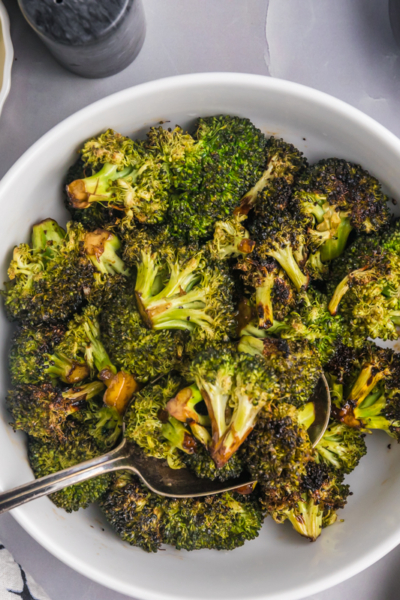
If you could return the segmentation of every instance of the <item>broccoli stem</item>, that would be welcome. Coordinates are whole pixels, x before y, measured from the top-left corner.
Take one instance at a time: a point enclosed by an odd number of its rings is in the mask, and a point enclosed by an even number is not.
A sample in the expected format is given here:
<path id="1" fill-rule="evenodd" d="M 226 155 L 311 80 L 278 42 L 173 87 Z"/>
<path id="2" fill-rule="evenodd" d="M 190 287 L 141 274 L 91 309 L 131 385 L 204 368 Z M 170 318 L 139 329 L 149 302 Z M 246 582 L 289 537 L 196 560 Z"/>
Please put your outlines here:
<path id="1" fill-rule="evenodd" d="M 229 428 L 221 439 L 217 443 L 212 445 L 210 453 L 218 469 L 223 467 L 244 441 L 250 433 L 254 427 L 256 420 L 258 414 L 263 407 L 265 402 L 259 400 L 257 404 L 254 404 L 247 394 L 243 392 L 237 392 L 237 403 L 233 412 Z M 237 374 L 238 389 L 245 389 L 244 383 L 241 379 L 241 375 Z"/>
<path id="2" fill-rule="evenodd" d="M 334 236 L 322 244 L 320 252 L 321 262 L 328 262 L 340 256 L 344 250 L 347 242 L 348 237 L 353 228 L 349 218 L 346 216 L 341 219 L 341 221 Z"/>
<path id="3" fill-rule="evenodd" d="M 378 371 L 376 365 L 368 365 L 363 368 L 351 390 L 350 394 L 346 402 L 353 406 L 359 406 L 362 402 L 371 392 L 380 380 L 384 378 L 386 374 L 385 370 L 381 371 Z"/>
<path id="4" fill-rule="evenodd" d="M 241 329 L 240 334 L 242 336 L 251 336 L 261 338 L 266 338 L 268 334 L 265 330 L 260 329 L 251 322 L 247 324 L 246 324 L 244 328 Z M 271 327 L 268 331 L 269 334 L 271 330 Z M 278 321 L 274 321 L 275 324 Z"/>
<path id="5" fill-rule="evenodd" d="M 317 504 L 311 499 L 304 498 L 304 500 L 297 503 L 297 510 L 288 511 L 288 517 L 294 528 L 299 534 L 307 538 L 311 541 L 315 541 L 320 535 L 322 531 L 322 512 Z"/>
<path id="6" fill-rule="evenodd" d="M 206 427 L 195 422 L 191 422 L 190 427 L 191 431 L 195 438 L 203 444 L 207 449 L 212 441 L 211 435 L 210 434 Z"/>
<path id="7" fill-rule="evenodd" d="M 263 356 L 264 344 L 262 339 L 256 338 L 252 336 L 246 335 L 242 336 L 239 342 L 238 347 L 239 352 L 245 353 L 253 356 L 258 355 Z"/>
<path id="8" fill-rule="evenodd" d="M 46 367 L 47 373 L 62 380 L 63 382 L 71 384 L 77 383 L 87 378 L 90 374 L 90 370 L 86 363 L 82 363 L 69 359 L 64 353 L 60 353 L 49 356 L 48 360 L 49 366 Z"/>
<path id="9" fill-rule="evenodd" d="M 354 409 L 354 415 L 359 421 L 362 427 L 369 429 L 377 429 L 385 431 L 390 437 L 396 437 L 391 430 L 392 425 L 398 427 L 400 424 L 399 422 L 392 422 L 382 415 L 386 407 L 387 401 L 385 395 L 379 390 L 370 394 L 359 406 Z"/>
<path id="10" fill-rule="evenodd" d="M 101 393 L 104 389 L 104 384 L 101 382 L 95 381 L 66 391 L 62 393 L 63 398 L 79 402 L 83 400 L 87 401 L 95 397 Z"/>
<path id="11" fill-rule="evenodd" d="M 273 308 L 271 296 L 275 280 L 275 272 L 267 272 L 266 274 L 258 279 L 256 285 L 256 308 L 259 321 L 259 328 L 267 329 L 273 325 Z"/>
<path id="12" fill-rule="evenodd" d="M 315 420 L 315 407 L 313 402 L 307 402 L 298 412 L 298 421 L 301 426 L 308 430 Z"/>
<path id="13" fill-rule="evenodd" d="M 84 243 L 84 251 L 98 272 L 111 275 L 118 274 L 128 275 L 129 271 L 125 268 L 125 264 L 116 252 L 122 247 L 118 237 L 105 230 L 97 229 L 93 232 L 86 233 Z"/>
<path id="14" fill-rule="evenodd" d="M 260 179 L 256 183 L 242 198 L 239 206 L 234 210 L 234 214 L 240 214 L 247 215 L 255 204 L 259 193 L 266 187 L 273 174 L 274 169 L 276 161 L 276 157 L 274 155 L 269 162 L 267 169 L 263 173 Z"/>
<path id="15" fill-rule="evenodd" d="M 112 363 L 104 347 L 99 338 L 100 336 L 100 331 L 99 326 L 89 319 L 83 324 L 87 336 L 90 342 L 90 348 L 88 348 L 86 354 L 91 356 L 97 370 L 100 374 L 105 370 L 109 371 L 113 374 L 117 374 L 117 369 Z"/>
<path id="16" fill-rule="evenodd" d="M 269 250 L 268 254 L 277 260 L 281 266 L 285 271 L 295 286 L 298 292 L 299 290 L 307 288 L 309 281 L 309 277 L 303 274 L 300 269 L 293 255 L 292 247 L 288 244 L 287 245 Z"/>
<path id="17" fill-rule="evenodd" d="M 335 289 L 334 293 L 329 303 L 328 308 L 330 314 L 334 316 L 337 314 L 340 302 L 344 296 L 350 288 L 349 283 L 349 276 L 346 276 L 339 284 Z"/>
<path id="18" fill-rule="evenodd" d="M 177 448 L 188 454 L 193 454 L 196 447 L 196 442 L 182 423 L 173 417 L 169 417 L 168 422 L 162 425 L 161 429 L 163 437 L 169 441 L 172 447 L 172 449 Z"/>
<path id="19" fill-rule="evenodd" d="M 393 311 L 389 314 L 391 314 L 391 320 L 396 326 L 400 326 L 400 311 Z"/>
<path id="20" fill-rule="evenodd" d="M 33 250 L 43 250 L 47 256 L 51 258 L 55 254 L 52 251 L 52 246 L 60 246 L 66 235 L 65 231 L 58 224 L 54 219 L 46 219 L 33 226 L 31 242 Z"/>
<path id="21" fill-rule="evenodd" d="M 109 163 L 105 163 L 100 171 L 89 177 L 83 179 L 75 180 L 67 186 L 67 193 L 70 201 L 74 208 L 81 209 L 88 208 L 90 204 L 96 202 L 106 201 L 111 197 L 110 183 L 116 180 L 127 176 L 132 172 L 132 167 L 127 167 L 119 171 L 119 166 Z"/>
<path id="22" fill-rule="evenodd" d="M 212 337 L 214 320 L 205 312 L 208 290 L 207 286 L 199 287 L 194 287 L 199 280 L 198 268 L 201 257 L 195 257 L 187 262 L 182 270 L 177 263 L 170 265 L 170 277 L 165 287 L 155 296 L 151 295 L 158 272 L 154 258 L 147 254 L 143 253 L 143 259 L 138 271 L 135 293 L 139 311 L 147 327 L 151 329 L 176 329 L 193 331 L 197 325 L 206 331 Z"/>
<path id="23" fill-rule="evenodd" d="M 169 414 L 176 419 L 182 422 L 197 423 L 204 426 L 209 426 L 211 423 L 209 416 L 200 414 L 196 410 L 196 405 L 203 401 L 203 398 L 198 388 L 194 383 L 192 385 L 181 390 L 178 393 L 175 397 L 167 402 L 166 409 Z"/>

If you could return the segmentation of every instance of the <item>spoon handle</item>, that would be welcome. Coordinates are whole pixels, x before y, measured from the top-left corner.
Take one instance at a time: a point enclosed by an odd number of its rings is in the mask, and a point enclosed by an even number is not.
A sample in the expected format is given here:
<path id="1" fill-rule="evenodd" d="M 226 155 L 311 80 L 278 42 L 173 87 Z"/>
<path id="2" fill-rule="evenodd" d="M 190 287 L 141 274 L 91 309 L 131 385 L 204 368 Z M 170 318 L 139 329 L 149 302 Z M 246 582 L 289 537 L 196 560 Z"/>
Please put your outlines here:
<path id="1" fill-rule="evenodd" d="M 66 487 L 73 485 L 103 474 L 123 468 L 127 465 L 129 453 L 125 439 L 117 448 L 106 454 L 84 462 L 53 474 L 48 475 L 5 492 L 0 493 L 0 514 L 30 501 L 59 491 Z"/>

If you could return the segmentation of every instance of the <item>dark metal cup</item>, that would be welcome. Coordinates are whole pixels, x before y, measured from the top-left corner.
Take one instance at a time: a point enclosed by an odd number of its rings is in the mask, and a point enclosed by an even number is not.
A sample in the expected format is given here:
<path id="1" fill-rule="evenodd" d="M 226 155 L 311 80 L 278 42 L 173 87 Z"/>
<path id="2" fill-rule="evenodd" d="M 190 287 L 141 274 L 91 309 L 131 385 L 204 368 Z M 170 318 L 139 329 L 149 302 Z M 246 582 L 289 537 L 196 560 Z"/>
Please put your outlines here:
<path id="1" fill-rule="evenodd" d="M 108 77 L 126 68 L 136 57 L 140 51 L 144 41 L 146 28 L 142 0 L 18 0 L 23 15 L 59 63 L 69 70 L 83 77 L 92 78 Z"/>

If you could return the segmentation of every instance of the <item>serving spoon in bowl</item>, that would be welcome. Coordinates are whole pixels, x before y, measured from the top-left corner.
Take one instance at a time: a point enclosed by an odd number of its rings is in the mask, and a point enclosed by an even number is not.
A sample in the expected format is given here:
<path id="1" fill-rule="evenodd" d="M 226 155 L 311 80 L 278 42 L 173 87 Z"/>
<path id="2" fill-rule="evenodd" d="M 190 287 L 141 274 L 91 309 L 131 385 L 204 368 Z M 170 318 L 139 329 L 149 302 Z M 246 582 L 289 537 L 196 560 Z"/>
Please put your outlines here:
<path id="1" fill-rule="evenodd" d="M 121 470 L 128 470 L 137 475 L 148 488 L 156 494 L 169 497 L 180 498 L 200 497 L 235 490 L 245 493 L 252 491 L 255 481 L 246 473 L 237 478 L 222 482 L 198 478 L 187 469 L 170 469 L 163 460 L 145 456 L 137 445 L 129 441 L 124 437 L 118 447 L 108 453 L 53 474 L 48 475 L 0 494 L 0 514 L 33 500 L 59 491 L 64 488 L 110 472 Z M 328 425 L 331 406 L 330 393 L 326 378 L 322 375 L 310 400 L 315 404 L 315 420 L 308 430 L 311 443 L 315 447 L 323 435 Z"/>

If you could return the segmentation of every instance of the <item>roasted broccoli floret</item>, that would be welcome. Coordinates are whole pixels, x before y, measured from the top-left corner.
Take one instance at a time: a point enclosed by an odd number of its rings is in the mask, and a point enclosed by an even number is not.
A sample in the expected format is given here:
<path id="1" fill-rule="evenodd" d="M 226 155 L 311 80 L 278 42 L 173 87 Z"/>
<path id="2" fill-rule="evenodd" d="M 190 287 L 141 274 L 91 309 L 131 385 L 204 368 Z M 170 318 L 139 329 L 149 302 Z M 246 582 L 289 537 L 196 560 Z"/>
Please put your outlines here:
<path id="1" fill-rule="evenodd" d="M 54 382 L 58 380 L 70 384 L 76 384 L 88 378 L 94 378 L 96 374 L 109 367 L 114 375 L 117 371 L 107 354 L 101 341 L 100 329 L 98 321 L 99 310 L 93 306 L 87 306 L 81 314 L 77 314 L 65 325 L 47 325 L 41 324 L 35 327 L 28 325 L 21 326 L 17 331 L 14 337 L 10 353 L 10 368 L 13 385 L 22 384 L 39 384 L 43 382 Z"/>
<path id="2" fill-rule="evenodd" d="M 154 494 L 130 476 L 123 473 L 115 479 L 111 488 L 101 500 L 100 503 L 107 519 L 122 539 L 132 545 L 140 547 L 149 552 L 156 552 L 162 543 L 168 543 L 179 549 L 194 550 L 206 548 L 221 550 L 230 550 L 243 545 L 245 541 L 256 538 L 262 525 L 262 516 L 253 499 L 227 493 L 203 498 L 181 499 L 165 498 Z"/>
<path id="3" fill-rule="evenodd" d="M 359 166 L 340 159 L 330 158 L 319 162 L 310 168 L 302 175 L 297 183 L 294 196 L 299 212 L 304 218 L 308 225 L 308 242 L 313 253 L 319 252 L 319 260 L 313 259 L 314 264 L 320 260 L 322 265 L 339 256 L 345 248 L 350 232 L 354 229 L 360 232 L 372 233 L 384 227 L 389 221 L 389 212 L 387 206 L 387 198 L 383 193 L 379 182 L 366 171 Z"/>
<path id="4" fill-rule="evenodd" d="M 308 288 L 309 276 L 303 273 L 301 269 L 307 257 L 305 231 L 302 224 L 286 212 L 283 217 L 281 211 L 276 211 L 265 201 L 258 204 L 255 217 L 249 225 L 250 236 L 256 243 L 256 248 L 252 256 L 258 262 L 266 261 L 268 257 L 275 259 L 280 265 L 294 285 L 297 291 Z"/>
<path id="5" fill-rule="evenodd" d="M 337 519 L 336 511 L 346 504 L 349 493 L 349 486 L 342 483 L 344 476 L 330 473 L 323 465 L 319 465 L 311 460 L 306 467 L 307 473 L 303 477 L 300 490 L 293 493 L 289 492 L 287 496 L 282 498 L 277 502 L 276 494 L 271 492 L 266 486 L 263 491 L 262 503 L 277 523 L 281 523 L 288 519 L 299 534 L 314 542 L 321 533 L 323 528 L 333 524 Z"/>
<path id="6" fill-rule="evenodd" d="M 91 288 L 93 277 L 92 266 L 80 257 L 80 236 L 76 227 L 69 226 L 66 233 L 54 220 L 48 219 L 33 227 L 32 236 L 32 245 L 22 244 L 14 248 L 13 257 L 8 270 L 10 281 L 3 292 L 6 313 L 11 320 L 20 320 L 34 325 L 42 321 L 53 323 L 67 319 L 82 303 L 85 297 L 84 290 Z"/>
<path id="7" fill-rule="evenodd" d="M 191 366 L 191 374 L 203 396 L 211 419 L 212 431 L 212 439 L 210 445 L 210 453 L 217 467 L 222 468 L 245 440 L 255 425 L 258 413 L 267 403 L 271 402 L 278 390 L 277 379 L 273 370 L 268 368 L 261 357 L 253 357 L 243 354 L 235 353 L 229 350 L 216 350 L 210 349 L 198 355 L 194 360 Z"/>
<path id="8" fill-rule="evenodd" d="M 198 157 L 201 163 L 201 171 L 194 170 L 195 176 L 193 182 L 193 160 L 190 161 L 184 172 L 180 172 L 176 193 L 170 197 L 169 220 L 169 227 L 172 234 L 180 239 L 190 240 L 210 237 L 215 223 L 230 217 L 245 192 L 254 185 L 261 175 L 265 160 L 265 151 L 266 137 L 247 119 L 228 116 L 217 116 L 199 119 L 194 136 Z"/>
<path id="9" fill-rule="evenodd" d="M 250 190 L 244 195 L 236 212 L 242 214 L 248 214 L 251 208 L 256 207 L 262 195 L 262 202 L 269 201 L 273 203 L 277 195 L 281 195 L 285 191 L 293 186 L 297 178 L 307 166 L 307 161 L 301 152 L 292 145 L 279 138 L 272 137 L 268 139 L 266 147 L 267 155 L 267 160 L 266 167 L 260 178 Z"/>
<path id="10" fill-rule="evenodd" d="M 19 327 L 13 336 L 9 359 L 9 364 L 12 384 L 36 384 L 58 378 L 67 383 L 76 383 L 89 376 L 89 369 L 85 362 L 74 357 L 69 357 L 62 353 L 58 353 L 55 349 L 65 336 L 66 326 L 62 324 L 53 326 L 41 324 L 35 327 L 27 325 Z"/>
<path id="11" fill-rule="evenodd" d="M 170 468 L 182 468 L 184 465 L 182 461 L 180 450 L 192 452 L 197 442 L 188 429 L 182 423 L 170 416 L 166 410 L 167 402 L 176 395 L 181 384 L 180 377 L 168 376 L 159 382 L 147 386 L 136 395 L 134 401 L 129 407 L 126 416 L 126 437 L 141 447 L 146 455 L 161 459 L 167 459 Z"/>
<path id="12" fill-rule="evenodd" d="M 229 269 L 220 264 L 208 260 L 204 252 L 201 251 L 185 258 L 180 251 L 164 260 L 162 253 L 142 250 L 141 259 L 137 264 L 137 275 L 135 289 L 137 306 L 144 323 L 151 330 L 179 330 L 188 331 L 196 349 L 204 343 L 216 344 L 228 341 L 234 330 L 233 282 Z"/>
<path id="13" fill-rule="evenodd" d="M 348 427 L 340 423 L 332 422 L 315 448 L 316 455 L 314 459 L 318 462 L 324 462 L 327 466 L 336 471 L 348 474 L 354 470 L 362 457 L 366 454 L 367 450 L 364 438 L 365 434 L 356 429 Z"/>
<path id="14" fill-rule="evenodd" d="M 21 244 L 15 248 L 8 272 L 10 279 L 2 293 L 4 298 L 7 315 L 12 319 L 35 325 L 43 321 L 53 324 L 65 320 L 87 300 L 92 303 L 99 304 L 107 298 L 113 286 L 120 282 L 123 275 L 128 273 L 116 252 L 119 247 L 119 240 L 111 233 L 99 229 L 92 233 L 86 232 L 80 224 L 69 222 L 65 231 L 53 220 L 47 219 L 33 227 L 31 245 Z"/>
<path id="15" fill-rule="evenodd" d="M 47 443 L 33 438 L 29 438 L 28 453 L 30 464 L 36 478 L 52 474 L 98 456 L 101 453 L 92 440 L 83 434 L 78 436 L 62 444 Z M 106 474 L 69 487 L 50 495 L 52 502 L 58 507 L 70 512 L 85 508 L 103 496 L 110 484 L 110 475 Z"/>
<path id="16" fill-rule="evenodd" d="M 131 229 L 134 225 L 134 219 L 140 222 L 155 223 L 163 219 L 168 203 L 168 194 L 171 183 L 167 167 L 158 155 L 153 152 L 146 150 L 142 142 L 133 141 L 109 130 L 103 134 L 86 142 L 81 152 L 85 165 L 92 167 L 93 171 L 91 175 L 71 182 L 67 186 L 67 192 L 70 203 L 74 209 L 87 209 L 95 203 L 100 203 L 103 207 L 107 207 L 121 211 L 123 215 L 120 227 Z"/>
<path id="17" fill-rule="evenodd" d="M 67 440 L 69 434 L 76 424 L 72 417 L 86 407 L 86 402 L 104 391 L 104 385 L 100 382 L 92 382 L 77 388 L 71 388 L 63 390 L 47 382 L 39 386 L 28 384 L 18 386 L 9 391 L 7 398 L 7 406 L 14 419 L 13 426 L 15 430 L 22 430 L 29 434 L 46 442 L 56 440 L 61 443 Z"/>
<path id="18" fill-rule="evenodd" d="M 93 306 L 87 306 L 81 314 L 77 314 L 65 325 L 49 325 L 41 324 L 35 327 L 28 325 L 21 326 L 15 334 L 10 352 L 10 369 L 13 384 L 38 384 L 45 381 L 53 381 L 59 379 L 65 383 L 74 384 L 94 376 L 96 371 L 100 371 L 111 364 L 100 338 L 100 330 L 98 320 L 99 310 Z"/>
<path id="19" fill-rule="evenodd" d="M 277 336 L 289 340 L 307 339 L 316 349 L 323 366 L 334 353 L 338 342 L 346 342 L 351 343 L 351 337 L 344 318 L 340 315 L 332 316 L 328 309 L 328 300 L 326 296 L 314 289 L 310 289 L 299 298 L 298 308 L 290 312 L 288 316 L 281 322 L 277 321 L 268 330 L 268 335 Z M 250 332 L 253 336 L 258 329 L 249 325 L 243 329 L 242 333 Z"/>
<path id="20" fill-rule="evenodd" d="M 364 347 L 354 353 L 351 368 L 340 378 L 337 373 L 341 365 L 341 358 L 337 354 L 328 364 L 331 388 L 333 387 L 334 419 L 348 426 L 363 430 L 382 429 L 395 439 L 400 440 L 400 355 L 389 349 L 380 348 L 371 343 L 366 343 Z"/>
<path id="21" fill-rule="evenodd" d="M 400 322 L 400 302 L 399 298 L 400 282 L 399 255 L 393 247 L 397 235 L 395 227 L 383 239 L 377 236 L 361 237 L 352 245 L 333 263 L 331 281 L 328 287 L 331 296 L 329 305 L 329 309 L 332 314 L 339 312 L 346 320 L 351 331 L 354 345 L 359 346 L 364 343 L 365 338 L 397 339 L 398 335 L 396 327 Z"/>
<path id="22" fill-rule="evenodd" d="M 156 377 L 179 367 L 184 353 L 185 343 L 185 337 L 182 331 L 176 330 L 149 330 L 145 325 L 137 309 L 134 290 L 131 282 L 127 282 L 124 286 L 118 289 L 110 302 L 105 306 L 101 316 L 101 326 L 103 340 L 113 362 L 119 368 L 131 373 L 137 381 L 144 383 Z"/>
<path id="23" fill-rule="evenodd" d="M 312 455 L 312 446 L 307 433 L 308 419 L 304 419 L 303 411 L 298 411 L 294 407 L 282 402 L 267 409 L 263 409 L 259 416 L 255 427 L 240 450 L 240 458 L 252 477 L 270 488 L 297 491 L 301 483 L 301 479 L 306 473 L 306 466 Z M 305 413 L 309 412 L 307 407 Z M 282 490 L 278 493 L 282 494 Z"/>
<path id="24" fill-rule="evenodd" d="M 299 407 L 306 403 L 312 394 L 317 383 L 322 374 L 321 362 L 318 354 L 307 340 L 294 341 L 267 337 L 261 338 L 247 335 L 241 337 L 238 346 L 239 351 L 254 356 L 258 355 L 263 357 L 268 367 L 273 369 L 278 379 L 280 387 L 280 396 L 281 400 Z"/>

